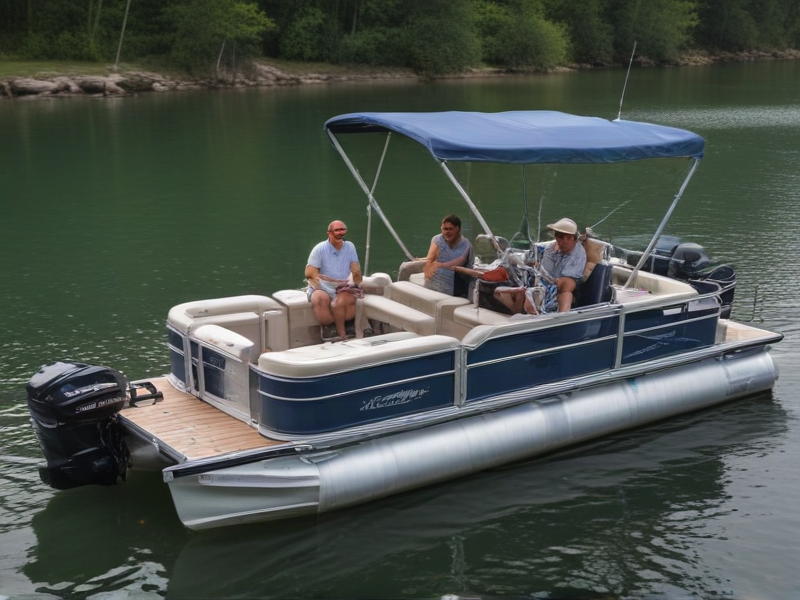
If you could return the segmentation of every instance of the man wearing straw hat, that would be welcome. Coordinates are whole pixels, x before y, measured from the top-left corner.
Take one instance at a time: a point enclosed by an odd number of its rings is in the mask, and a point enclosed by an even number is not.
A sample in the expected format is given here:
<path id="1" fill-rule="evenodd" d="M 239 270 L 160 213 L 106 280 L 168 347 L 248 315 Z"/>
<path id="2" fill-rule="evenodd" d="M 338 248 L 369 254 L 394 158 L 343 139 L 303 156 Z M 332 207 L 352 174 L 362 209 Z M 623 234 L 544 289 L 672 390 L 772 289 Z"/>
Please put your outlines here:
<path id="1" fill-rule="evenodd" d="M 554 242 L 546 247 L 541 263 L 541 267 L 545 275 L 549 275 L 556 289 L 558 312 L 565 312 L 571 309 L 574 293 L 578 283 L 583 276 L 586 263 L 586 254 L 583 246 L 579 241 L 578 229 L 576 223 L 568 218 L 562 218 L 552 224 L 548 224 L 547 228 L 552 231 L 555 238 Z M 551 308 L 545 300 L 545 308 Z M 550 305 L 554 304 L 551 300 Z"/>

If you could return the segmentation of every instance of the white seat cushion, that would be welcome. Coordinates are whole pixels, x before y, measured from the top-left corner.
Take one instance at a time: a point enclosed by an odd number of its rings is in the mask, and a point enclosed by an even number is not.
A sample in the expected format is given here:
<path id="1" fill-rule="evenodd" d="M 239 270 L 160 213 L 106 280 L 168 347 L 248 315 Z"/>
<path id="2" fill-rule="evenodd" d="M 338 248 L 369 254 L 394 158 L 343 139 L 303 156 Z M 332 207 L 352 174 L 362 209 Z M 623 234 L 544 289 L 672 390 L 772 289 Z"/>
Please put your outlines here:
<path id="1" fill-rule="evenodd" d="M 399 329 L 423 335 L 434 335 L 436 322 L 434 317 L 383 296 L 371 295 L 365 295 L 362 300 L 365 314 L 368 319 L 374 319 L 388 324 Z"/>
<path id="2" fill-rule="evenodd" d="M 500 324 L 508 322 L 511 316 L 502 314 L 485 308 L 479 308 L 474 305 L 467 305 L 456 308 L 453 313 L 453 318 L 455 322 L 468 327 L 475 327 L 479 325 L 491 325 Z"/>

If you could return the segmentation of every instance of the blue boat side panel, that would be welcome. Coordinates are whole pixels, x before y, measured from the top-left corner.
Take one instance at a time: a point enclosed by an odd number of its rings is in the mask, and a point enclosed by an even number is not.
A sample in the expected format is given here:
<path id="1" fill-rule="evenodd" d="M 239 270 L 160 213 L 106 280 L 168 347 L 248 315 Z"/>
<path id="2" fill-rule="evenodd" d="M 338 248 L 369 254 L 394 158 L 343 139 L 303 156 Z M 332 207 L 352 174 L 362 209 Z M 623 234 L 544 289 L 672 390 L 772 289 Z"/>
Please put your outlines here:
<path id="1" fill-rule="evenodd" d="M 335 397 L 328 397 L 304 401 L 280 399 L 262 393 L 259 425 L 267 430 L 287 434 L 305 435 L 330 431 L 451 405 L 453 401 L 454 375 L 450 373 L 404 383 L 389 383 L 376 389 L 362 390 Z M 262 373 L 259 380 L 263 383 L 266 378 Z"/>
<path id="2" fill-rule="evenodd" d="M 170 355 L 171 374 L 186 386 L 187 381 L 186 376 L 186 365 L 184 351 L 183 353 L 185 337 L 178 332 L 168 327 L 168 344 Z"/>
<path id="3" fill-rule="evenodd" d="M 171 373 L 185 385 L 186 383 L 186 377 L 185 358 L 183 354 L 178 352 L 173 349 L 170 349 L 170 355 Z"/>
<path id="4" fill-rule="evenodd" d="M 593 344 L 559 350 L 549 353 L 494 362 L 470 368 L 467 373 L 467 393 L 466 402 L 476 401 L 492 396 L 588 374 L 598 372 L 612 368 L 615 356 L 616 340 L 612 338 L 600 341 Z"/>
<path id="5" fill-rule="evenodd" d="M 290 399 L 305 399 L 347 393 L 351 391 L 389 382 L 428 376 L 439 373 L 451 371 L 455 368 L 455 352 L 446 352 L 433 355 L 395 362 L 363 369 L 353 370 L 320 377 L 296 378 L 285 378 L 262 373 L 259 386 L 260 391 L 272 396 Z"/>
<path id="6" fill-rule="evenodd" d="M 375 422 L 395 417 L 452 405 L 454 401 L 456 350 L 431 355 L 410 358 L 366 368 L 358 368 L 339 373 L 313 377 L 280 377 L 257 369 L 260 404 L 259 425 L 263 430 L 294 435 L 308 435 Z"/>
<path id="7" fill-rule="evenodd" d="M 203 365 L 204 387 L 205 391 L 219 398 L 225 398 L 225 372 L 226 358 L 220 354 L 207 348 L 202 348 Z"/>
<path id="8" fill-rule="evenodd" d="M 184 349 L 184 336 L 178 332 L 170 328 L 168 331 L 168 342 L 176 348 L 180 349 Z"/>
<path id="9" fill-rule="evenodd" d="M 637 334 L 629 334 L 624 337 L 622 357 L 622 365 L 633 364 L 665 357 L 700 348 L 709 347 L 714 344 L 718 320 L 716 315 L 711 315 L 704 319 L 685 323 L 668 324 L 662 327 Z"/>
<path id="10" fill-rule="evenodd" d="M 468 365 L 539 351 L 558 348 L 562 346 L 589 341 L 594 339 L 616 335 L 618 331 L 619 316 L 615 315 L 566 325 L 557 324 L 552 327 L 489 340 L 468 354 L 467 361 Z"/>

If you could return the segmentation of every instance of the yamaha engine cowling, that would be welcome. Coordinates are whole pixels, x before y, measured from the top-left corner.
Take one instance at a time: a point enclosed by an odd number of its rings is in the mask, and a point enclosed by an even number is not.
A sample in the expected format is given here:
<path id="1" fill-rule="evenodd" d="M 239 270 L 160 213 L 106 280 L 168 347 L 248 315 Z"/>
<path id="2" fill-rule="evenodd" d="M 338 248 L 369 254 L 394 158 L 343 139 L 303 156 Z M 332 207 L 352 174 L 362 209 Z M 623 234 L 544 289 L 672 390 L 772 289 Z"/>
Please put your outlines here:
<path id="1" fill-rule="evenodd" d="M 685 280 L 699 277 L 702 271 L 710 265 L 710 261 L 703 247 L 695 243 L 685 242 L 677 246 L 672 254 L 669 262 L 668 275 L 672 277 Z"/>
<path id="2" fill-rule="evenodd" d="M 122 374 L 110 368 L 70 362 L 55 362 L 44 366 L 32 377 L 26 386 L 28 405 L 32 423 L 47 463 L 39 467 L 39 473 L 43 482 L 57 489 L 66 489 L 86 485 L 114 485 L 120 477 L 124 480 L 130 457 L 116 414 L 123 406 L 127 398 L 127 380 Z"/>

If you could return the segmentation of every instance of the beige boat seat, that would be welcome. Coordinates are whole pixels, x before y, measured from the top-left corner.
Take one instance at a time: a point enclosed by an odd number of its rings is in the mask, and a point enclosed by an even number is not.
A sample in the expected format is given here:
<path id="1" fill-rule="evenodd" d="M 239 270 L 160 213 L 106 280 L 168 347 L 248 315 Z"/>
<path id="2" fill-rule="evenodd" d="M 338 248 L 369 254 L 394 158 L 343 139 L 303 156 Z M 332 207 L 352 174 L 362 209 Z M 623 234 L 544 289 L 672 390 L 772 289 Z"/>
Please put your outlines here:
<path id="1" fill-rule="evenodd" d="M 389 298 L 404 305 L 427 314 L 435 318 L 437 334 L 454 336 L 460 339 L 469 329 L 455 323 L 452 312 L 458 307 L 468 305 L 469 301 L 465 298 L 454 297 L 447 294 L 426 288 L 410 281 L 399 281 L 388 286 L 387 293 Z"/>
<path id="2" fill-rule="evenodd" d="M 288 334 L 285 308 L 273 299 L 265 296 L 253 295 L 240 296 L 193 301 L 180 304 L 172 308 L 168 314 L 168 325 L 180 332 L 190 336 L 200 327 L 206 325 L 217 325 L 246 338 L 260 349 L 268 347 L 275 349 L 288 349 Z M 252 362 L 257 360 L 257 353 L 251 357 Z"/>
<path id="3" fill-rule="evenodd" d="M 471 328 L 481 325 L 494 325 L 506 323 L 510 320 L 511 316 L 499 313 L 486 308 L 479 307 L 471 304 L 457 307 L 456 307 L 453 313 L 453 318 L 456 323 Z"/>
<path id="4" fill-rule="evenodd" d="M 367 294 L 357 302 L 356 311 L 357 328 L 362 326 L 361 313 L 368 319 L 378 321 L 400 330 L 415 333 L 419 335 L 432 335 L 436 333 L 436 319 L 432 316 L 384 296 Z"/>
<path id="5" fill-rule="evenodd" d="M 290 378 L 319 377 L 407 359 L 412 359 L 421 355 L 448 350 L 457 350 L 460 346 L 459 342 L 451 337 L 441 336 L 420 336 L 407 332 L 396 332 L 368 338 L 349 340 L 345 342 L 320 344 L 281 352 L 264 353 L 259 358 L 258 363 L 259 369 L 272 375 Z"/>
<path id="6" fill-rule="evenodd" d="M 305 290 L 294 290 L 277 291 L 272 295 L 280 304 L 286 308 L 288 316 L 288 348 L 294 348 L 320 343 L 320 327 Z M 379 298 L 389 300 L 383 297 L 388 294 L 387 290 L 392 280 L 386 273 L 376 273 L 372 275 L 364 277 L 362 281 L 362 287 L 365 292 L 365 297 L 370 299 Z M 365 309 L 359 307 L 364 301 L 358 300 L 356 310 L 356 321 L 359 322 L 360 317 L 373 318 L 384 316 L 382 312 L 376 308 L 376 313 L 363 314 Z M 359 336 L 367 324 L 357 325 L 357 332 Z M 380 300 L 373 300 L 376 305 L 380 304 Z M 402 319 L 395 319 L 396 322 L 402 323 Z M 390 324 L 395 325 L 395 321 Z"/>

